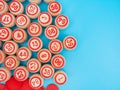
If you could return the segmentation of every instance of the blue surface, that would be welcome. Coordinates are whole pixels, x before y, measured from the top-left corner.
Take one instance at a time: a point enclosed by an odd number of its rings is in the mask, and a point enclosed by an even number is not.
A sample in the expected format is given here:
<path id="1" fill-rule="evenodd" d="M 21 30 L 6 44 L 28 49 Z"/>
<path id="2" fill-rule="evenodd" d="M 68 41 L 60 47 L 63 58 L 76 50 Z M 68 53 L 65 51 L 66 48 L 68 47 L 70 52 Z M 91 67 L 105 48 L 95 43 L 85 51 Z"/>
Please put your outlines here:
<path id="1" fill-rule="evenodd" d="M 120 0 L 70 0 L 56 0 L 59 1 L 62 5 L 63 9 L 62 14 L 64 14 L 68 16 L 70 20 L 70 24 L 68 28 L 62 31 L 60 31 L 60 34 L 59 39 L 62 40 L 65 36 L 70 35 L 74 36 L 78 39 L 78 44 L 77 48 L 71 51 L 64 50 L 61 54 L 65 56 L 67 62 L 65 68 L 63 69 L 68 75 L 68 80 L 66 84 L 62 86 L 59 86 L 61 90 L 120 90 Z M 53 83 L 53 79 L 46 79 L 45 82 L 44 86 L 46 87 L 48 84 Z M 46 5 L 45 7 L 43 3 L 41 6 L 40 4 L 42 11 L 46 9 Z M 45 41 L 47 39 L 43 36 L 40 37 Z M 45 46 L 45 44 L 44 43 L 44 47 L 48 47 L 46 46 L 49 41 L 48 39 Z"/>

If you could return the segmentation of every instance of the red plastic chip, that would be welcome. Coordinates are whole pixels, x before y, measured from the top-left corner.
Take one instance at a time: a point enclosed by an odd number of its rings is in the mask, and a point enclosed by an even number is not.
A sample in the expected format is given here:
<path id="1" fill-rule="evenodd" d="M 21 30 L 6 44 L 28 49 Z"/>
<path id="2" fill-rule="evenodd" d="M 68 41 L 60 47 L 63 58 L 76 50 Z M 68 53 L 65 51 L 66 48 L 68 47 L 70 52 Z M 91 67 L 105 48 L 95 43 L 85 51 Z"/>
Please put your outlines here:
<path id="1" fill-rule="evenodd" d="M 28 79 L 24 81 L 22 87 L 18 90 L 32 90 L 32 89 L 29 85 L 29 79 Z"/>
<path id="2" fill-rule="evenodd" d="M 49 84 L 46 89 L 47 90 L 59 90 L 58 86 L 54 84 Z"/>
<path id="3" fill-rule="evenodd" d="M 22 82 L 18 81 L 13 77 L 11 79 L 6 82 L 6 86 L 8 90 L 16 90 L 21 89 L 19 88 L 23 85 Z"/>

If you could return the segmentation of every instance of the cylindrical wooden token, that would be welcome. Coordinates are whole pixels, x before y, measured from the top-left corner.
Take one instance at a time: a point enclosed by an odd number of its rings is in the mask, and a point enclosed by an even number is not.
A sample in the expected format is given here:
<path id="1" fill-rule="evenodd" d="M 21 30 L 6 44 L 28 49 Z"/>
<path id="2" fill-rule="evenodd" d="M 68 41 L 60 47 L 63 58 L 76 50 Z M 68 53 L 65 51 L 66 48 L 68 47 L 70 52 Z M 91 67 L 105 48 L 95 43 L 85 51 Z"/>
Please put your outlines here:
<path id="1" fill-rule="evenodd" d="M 29 4 L 26 9 L 26 13 L 29 17 L 33 19 L 37 18 L 40 13 L 40 9 L 38 5 L 36 4 Z"/>
<path id="2" fill-rule="evenodd" d="M 19 28 L 23 28 L 23 29 L 28 27 L 28 26 L 30 23 L 30 19 L 27 15 L 23 14 L 19 14 L 16 18 L 16 24 Z"/>
<path id="3" fill-rule="evenodd" d="M 54 77 L 53 78 L 55 83 L 59 85 L 62 85 L 66 83 L 67 79 L 67 74 L 66 76 L 65 72 L 61 71 L 57 71 L 54 75 Z"/>
<path id="4" fill-rule="evenodd" d="M 2 50 L 0 50 L 0 64 L 4 62 L 6 56 Z"/>
<path id="5" fill-rule="evenodd" d="M 17 0 L 12 1 L 9 5 L 9 10 L 12 14 L 17 15 L 22 14 L 24 12 L 24 8 L 21 2 Z"/>
<path id="6" fill-rule="evenodd" d="M 28 0 L 32 3 L 38 4 L 41 3 L 41 0 Z"/>
<path id="7" fill-rule="evenodd" d="M 56 39 L 58 37 L 59 33 L 59 31 L 57 27 L 53 25 L 49 25 L 51 26 L 47 26 L 47 28 L 45 30 L 45 36 L 49 39 Z"/>
<path id="8" fill-rule="evenodd" d="M 10 13 L 4 13 L 3 15 L 2 13 L 1 19 L 2 25 L 6 27 L 13 27 L 15 24 L 15 17 Z"/>
<path id="9" fill-rule="evenodd" d="M 63 48 L 62 42 L 59 40 L 55 39 L 51 41 L 50 42 L 48 47 L 50 51 L 54 54 L 57 54 L 61 52 Z"/>
<path id="10" fill-rule="evenodd" d="M 37 37 L 33 37 L 29 39 L 31 40 L 28 41 L 28 48 L 32 51 L 36 52 L 40 50 L 43 46 L 43 43 L 41 39 Z"/>
<path id="11" fill-rule="evenodd" d="M 65 58 L 61 55 L 54 55 L 51 60 L 51 63 L 54 68 L 59 69 L 64 67 L 65 63 Z"/>
<path id="12" fill-rule="evenodd" d="M 49 3 L 54 1 L 56 0 L 44 0 L 44 2 Z"/>
<path id="13" fill-rule="evenodd" d="M 7 12 L 8 10 L 8 6 L 6 2 L 2 0 L 0 0 L 0 15 L 2 15 L 2 14 Z"/>
<path id="14" fill-rule="evenodd" d="M 28 27 L 28 31 L 29 35 L 34 36 L 40 36 L 42 33 L 42 28 L 40 24 L 38 23 L 35 22 L 31 23 Z"/>
<path id="15" fill-rule="evenodd" d="M 19 62 L 16 56 L 9 56 L 5 58 L 4 64 L 7 69 L 12 70 L 16 69 L 19 65 L 20 64 L 20 60 Z"/>
<path id="16" fill-rule="evenodd" d="M 20 43 L 24 42 L 27 38 L 27 33 L 22 29 L 19 28 L 15 30 L 12 32 L 12 39 L 16 42 Z"/>
<path id="17" fill-rule="evenodd" d="M 32 54 L 30 50 L 29 49 L 25 47 L 22 47 L 18 49 L 16 54 L 18 59 L 18 60 L 25 61 L 26 61 L 30 59 Z"/>
<path id="18" fill-rule="evenodd" d="M 29 60 L 27 64 L 27 68 L 29 72 L 35 73 L 39 71 L 41 67 L 41 64 L 38 60 L 38 59 L 33 58 Z"/>
<path id="19" fill-rule="evenodd" d="M 31 76 L 29 80 L 29 84 L 32 88 L 36 90 L 36 89 L 41 90 L 39 88 L 43 86 L 44 80 L 39 74 L 35 74 Z"/>
<path id="20" fill-rule="evenodd" d="M 54 73 L 54 69 L 51 65 L 47 64 L 46 64 L 42 66 L 40 72 L 41 76 L 44 78 L 49 78 L 53 77 Z"/>
<path id="21" fill-rule="evenodd" d="M 48 6 L 48 10 L 49 12 L 52 16 L 56 16 L 60 14 L 62 10 L 62 8 L 59 2 L 58 2 L 52 1 L 54 2 L 50 2 Z"/>
<path id="22" fill-rule="evenodd" d="M 58 15 L 55 20 L 55 24 L 58 28 L 63 29 L 64 29 L 68 26 L 69 22 L 68 17 L 64 15 Z"/>
<path id="23" fill-rule="evenodd" d="M 11 77 L 11 73 L 10 70 L 9 70 L 5 68 L 0 68 L 0 82 L 4 82 L 8 81 Z"/>
<path id="24" fill-rule="evenodd" d="M 0 27 L 0 40 L 3 41 L 7 41 L 11 39 L 12 35 L 10 34 L 12 34 L 12 30 L 10 28 L 4 27 Z"/>
<path id="25" fill-rule="evenodd" d="M 45 63 L 49 62 L 51 58 L 52 55 L 51 54 L 49 50 L 47 49 L 41 49 L 38 53 L 38 58 L 40 62 Z"/>
<path id="26" fill-rule="evenodd" d="M 18 67 L 17 67 L 14 72 L 14 78 L 19 81 L 24 81 L 29 77 L 29 73 L 26 67 L 22 66 Z"/>
<path id="27" fill-rule="evenodd" d="M 71 50 L 75 48 L 77 44 L 77 40 L 72 36 L 68 36 L 63 40 L 63 44 L 66 49 Z"/>
<path id="28" fill-rule="evenodd" d="M 4 43 L 3 48 L 4 53 L 9 54 L 7 55 L 12 55 L 16 53 L 18 49 L 18 44 L 13 41 L 8 41 Z"/>
<path id="29" fill-rule="evenodd" d="M 44 27 L 45 27 L 51 24 L 52 22 L 52 15 L 51 17 L 50 13 L 46 12 L 42 12 L 38 17 L 38 20 L 40 24 Z"/>

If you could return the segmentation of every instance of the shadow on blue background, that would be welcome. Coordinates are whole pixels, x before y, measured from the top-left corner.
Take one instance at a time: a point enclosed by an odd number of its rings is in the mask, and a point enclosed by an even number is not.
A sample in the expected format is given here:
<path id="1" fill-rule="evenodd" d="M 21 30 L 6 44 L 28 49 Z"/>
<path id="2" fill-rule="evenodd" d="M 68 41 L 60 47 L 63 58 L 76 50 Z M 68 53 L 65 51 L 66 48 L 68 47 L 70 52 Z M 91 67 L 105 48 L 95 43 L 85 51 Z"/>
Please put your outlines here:
<path id="1" fill-rule="evenodd" d="M 61 3 L 63 8 L 62 13 L 68 16 L 70 20 L 70 24 L 68 28 L 64 30 L 60 31 L 60 34 L 59 39 L 62 40 L 65 36 L 70 35 L 74 36 L 78 39 L 78 44 L 77 48 L 72 51 L 70 51 L 64 50 L 61 54 L 65 55 L 66 61 L 66 65 L 63 69 L 68 75 L 68 80 L 66 84 L 62 86 L 59 86 L 61 90 L 120 90 L 120 0 L 69 0 L 56 0 Z M 53 83 L 53 79 L 46 79 L 45 82 L 44 86 L 46 87 L 48 84 Z M 41 5 L 44 10 L 47 8 L 43 6 L 45 5 Z"/>

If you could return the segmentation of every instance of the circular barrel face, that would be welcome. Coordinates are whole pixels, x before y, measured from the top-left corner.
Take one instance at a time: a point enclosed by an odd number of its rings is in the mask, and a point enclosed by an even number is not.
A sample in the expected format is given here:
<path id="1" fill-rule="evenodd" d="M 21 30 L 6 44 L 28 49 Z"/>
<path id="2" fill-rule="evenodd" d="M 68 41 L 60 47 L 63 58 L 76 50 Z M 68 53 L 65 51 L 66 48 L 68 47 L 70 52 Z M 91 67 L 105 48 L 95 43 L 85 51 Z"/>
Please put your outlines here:
<path id="1" fill-rule="evenodd" d="M 30 59 L 27 64 L 27 68 L 29 72 L 35 73 L 39 71 L 41 67 L 41 64 L 37 59 L 33 58 L 34 59 Z"/>
<path id="2" fill-rule="evenodd" d="M 59 40 L 55 39 L 50 42 L 48 47 L 51 52 L 55 54 L 60 53 L 62 51 L 63 47 L 62 42 Z"/>
<path id="3" fill-rule="evenodd" d="M 59 69 L 64 67 L 65 63 L 65 58 L 61 55 L 54 55 L 51 60 L 51 63 L 54 68 Z"/>
<path id="4" fill-rule="evenodd" d="M 32 54 L 30 50 L 29 49 L 25 47 L 22 47 L 18 49 L 17 52 L 17 56 L 18 60 L 26 61 L 30 59 Z"/>
<path id="5" fill-rule="evenodd" d="M 63 29 L 64 29 L 68 26 L 69 22 L 68 17 L 64 15 L 58 15 L 55 20 L 55 24 L 58 28 Z"/>
<path id="6" fill-rule="evenodd" d="M 49 12 L 52 16 L 56 16 L 60 14 L 62 9 L 62 8 L 59 2 L 58 2 L 52 1 L 54 2 L 50 2 L 48 6 L 48 10 Z"/>
<path id="7" fill-rule="evenodd" d="M 18 48 L 18 44 L 13 41 L 8 41 L 3 44 L 3 49 L 4 53 L 9 54 L 7 55 L 12 55 L 16 53 Z"/>
<path id="8" fill-rule="evenodd" d="M 31 23 L 28 27 L 28 31 L 29 35 L 34 36 L 40 36 L 42 33 L 42 28 L 40 24 L 38 23 L 35 22 Z"/>
<path id="9" fill-rule="evenodd" d="M 42 77 L 38 74 L 34 74 L 34 75 L 30 77 L 29 81 L 29 85 L 34 89 L 38 89 L 43 86 L 44 81 Z"/>
<path id="10" fill-rule="evenodd" d="M 67 79 L 67 77 L 65 73 L 66 72 L 61 71 L 57 71 L 54 76 L 53 78 L 56 84 L 62 85 L 66 83 Z"/>
<path id="11" fill-rule="evenodd" d="M 15 24 L 15 17 L 10 13 L 4 13 L 4 15 L 3 13 L 1 17 L 1 21 L 3 25 L 3 26 L 8 27 L 13 27 Z"/>
<path id="12" fill-rule="evenodd" d="M 45 36 L 49 39 L 56 39 L 58 37 L 59 33 L 59 31 L 57 27 L 53 25 L 49 25 L 51 26 L 46 27 L 45 32 Z"/>
<path id="13" fill-rule="evenodd" d="M 45 63 L 49 62 L 51 58 L 51 54 L 49 50 L 47 49 L 41 49 L 38 53 L 38 58 L 40 62 Z"/>
<path id="14" fill-rule="evenodd" d="M 52 22 L 52 15 L 51 17 L 50 13 L 46 12 L 42 12 L 38 17 L 38 20 L 41 25 L 45 27 L 51 24 Z"/>
<path id="15" fill-rule="evenodd" d="M 16 0 L 14 1 L 12 1 L 9 5 L 9 10 L 12 14 L 17 15 L 22 14 L 24 10 L 24 8 L 22 4 L 20 4 L 22 3 Z"/>
<path id="16" fill-rule="evenodd" d="M 16 24 L 19 28 L 23 28 L 23 29 L 27 28 L 30 23 L 30 20 L 27 15 L 23 14 L 19 14 L 16 18 Z"/>
<path id="17" fill-rule="evenodd" d="M 54 69 L 51 65 L 45 64 L 47 65 L 42 66 L 40 72 L 41 76 L 44 78 L 49 78 L 53 77 L 54 73 Z"/>
<path id="18" fill-rule="evenodd" d="M 28 69 L 22 66 L 17 68 L 16 68 L 14 72 L 14 76 L 16 80 L 20 81 L 24 81 L 28 78 L 29 74 L 28 70 L 26 70 Z"/>
<path id="19" fill-rule="evenodd" d="M 28 47 L 30 50 L 35 52 L 40 50 L 43 46 L 43 43 L 41 39 L 37 37 L 33 37 L 29 39 L 31 40 L 28 41 Z"/>
<path id="20" fill-rule="evenodd" d="M 71 50 L 75 48 L 77 44 L 77 40 L 72 36 L 68 36 L 63 40 L 63 44 L 66 49 Z"/>
<path id="21" fill-rule="evenodd" d="M 40 13 L 40 9 L 38 5 L 36 4 L 29 4 L 26 9 L 26 13 L 29 17 L 33 19 L 37 18 Z"/>

